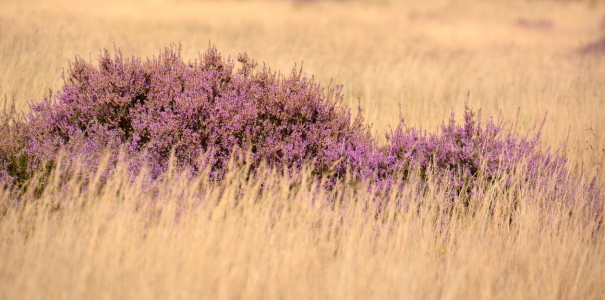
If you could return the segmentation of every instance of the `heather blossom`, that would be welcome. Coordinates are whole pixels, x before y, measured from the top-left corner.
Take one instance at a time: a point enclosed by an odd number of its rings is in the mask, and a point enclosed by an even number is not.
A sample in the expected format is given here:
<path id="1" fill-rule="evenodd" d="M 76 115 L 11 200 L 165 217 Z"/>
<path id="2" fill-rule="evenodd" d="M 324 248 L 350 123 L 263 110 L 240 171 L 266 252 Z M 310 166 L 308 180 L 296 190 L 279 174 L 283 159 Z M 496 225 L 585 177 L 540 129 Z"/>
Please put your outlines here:
<path id="1" fill-rule="evenodd" d="M 566 158 L 556 153 L 543 152 L 539 150 L 541 127 L 532 135 L 518 136 L 515 132 L 516 124 L 507 129 L 502 119 L 490 119 L 484 126 L 481 121 L 481 112 L 475 113 L 466 105 L 463 124 L 457 124 L 453 113 L 447 124 L 443 124 L 439 133 L 428 134 L 424 131 L 413 128 L 406 128 L 403 119 L 394 131 L 386 135 L 388 143 L 383 149 L 393 170 L 388 172 L 395 172 L 406 178 L 410 176 L 410 171 L 416 169 L 423 180 L 427 181 L 429 176 L 438 181 L 443 183 L 453 197 L 468 194 L 473 190 L 498 181 L 508 188 L 513 178 L 522 178 L 525 183 L 532 185 L 544 185 L 547 181 L 554 180 L 562 185 L 556 187 L 555 195 L 563 193 L 568 186 L 565 182 L 567 178 Z"/>
<path id="2" fill-rule="evenodd" d="M 71 153 L 65 164 L 81 164 L 93 170 L 105 154 L 110 153 L 110 166 L 120 157 L 127 160 L 132 174 L 149 167 L 152 180 L 167 171 L 171 163 L 194 174 L 207 169 L 213 180 L 221 180 L 234 159 L 238 159 L 253 171 L 265 165 L 293 174 L 307 167 L 329 187 L 342 180 L 350 182 L 367 182 L 380 191 L 389 191 L 417 175 L 422 182 L 437 181 L 455 199 L 500 181 L 510 188 L 519 183 L 511 180 L 521 178 L 524 184 L 558 195 L 573 195 L 576 190 L 585 190 L 600 202 L 600 194 L 594 183 L 587 188 L 570 180 L 564 156 L 539 149 L 540 129 L 532 136 L 517 136 L 513 127 L 506 130 L 504 121 L 490 119 L 483 125 L 481 117 L 466 107 L 463 124 L 457 124 L 453 116 L 437 133 L 429 134 L 424 131 L 406 127 L 403 121 L 387 135 L 387 143 L 380 146 L 359 112 L 354 119 L 344 104 L 340 86 L 323 88 L 296 67 L 287 75 L 275 72 L 265 66 L 261 67 L 244 53 L 237 57 L 238 66 L 230 59 L 223 59 L 215 47 L 210 47 L 195 60 L 186 62 L 181 58 L 180 47 L 171 46 L 152 59 L 125 58 L 118 48 L 113 56 L 106 50 L 101 53 L 96 64 L 77 57 L 63 75 L 64 85 L 60 91 L 31 106 L 32 112 L 19 121 L 4 117 L 0 131 L 5 138 L 0 145 L 0 180 L 7 185 L 23 183 L 36 171 L 42 168 L 52 169 L 60 152 Z M 555 180 L 556 187 L 548 186 L 543 178 Z"/>
<path id="3" fill-rule="evenodd" d="M 33 159 L 33 168 L 44 161 L 52 161 L 61 149 L 65 149 L 90 167 L 94 167 L 105 151 L 125 151 L 127 157 L 143 157 L 153 174 L 158 175 L 166 171 L 169 156 L 173 155 L 178 166 L 195 171 L 209 166 L 214 178 L 221 178 L 230 159 L 235 156 L 245 157 L 253 169 L 262 162 L 295 172 L 307 163 L 311 163 L 315 174 L 337 171 L 343 174 L 347 163 L 359 164 L 376 145 L 361 117 L 352 120 L 350 112 L 342 104 L 341 87 L 323 89 L 310 78 L 303 77 L 302 69 L 294 69 L 288 76 L 273 72 L 267 66 L 256 72 L 257 63 L 244 54 L 237 58 L 242 67 L 235 70 L 233 61 L 223 59 L 213 46 L 196 60 L 188 62 L 181 60 L 179 47 L 172 47 L 161 52 L 158 57 L 145 61 L 135 58 L 124 58 L 119 49 L 113 58 L 107 50 L 100 54 L 98 67 L 77 57 L 65 75 L 63 89 L 54 97 L 32 106 L 33 114 L 27 115 L 24 154 Z"/>

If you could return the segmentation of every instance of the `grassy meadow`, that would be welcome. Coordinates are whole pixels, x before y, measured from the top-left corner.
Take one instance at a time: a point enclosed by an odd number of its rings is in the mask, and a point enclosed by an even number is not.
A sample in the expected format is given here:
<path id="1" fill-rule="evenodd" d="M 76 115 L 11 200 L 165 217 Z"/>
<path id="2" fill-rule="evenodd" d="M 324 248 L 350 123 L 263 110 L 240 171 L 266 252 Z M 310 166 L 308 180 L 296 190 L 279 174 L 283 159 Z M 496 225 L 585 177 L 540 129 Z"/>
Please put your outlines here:
<path id="1" fill-rule="evenodd" d="M 340 186 L 330 191 L 319 188 L 311 175 L 305 172 L 289 178 L 267 168 L 251 179 L 234 169 L 222 183 L 211 182 L 206 173 L 190 179 L 174 170 L 156 182 L 130 181 L 126 170 L 118 167 L 102 186 L 95 183 L 100 174 L 81 169 L 83 176 L 63 183 L 54 172 L 43 190 L 31 188 L 21 197 L 38 199 L 16 204 L 14 190 L 0 190 L 0 299 L 508 299 L 605 299 L 605 232 L 591 217 L 581 193 L 571 207 L 557 202 L 530 188 L 521 186 L 517 203 L 499 182 L 470 198 L 468 207 L 448 209 L 446 196 L 429 184 L 428 193 L 419 200 L 413 179 L 399 194 L 385 195 L 389 203 L 412 203 L 409 210 L 393 204 L 377 212 L 365 187 Z M 519 133 L 537 128 L 546 117 L 541 140 L 543 150 L 565 148 L 571 176 L 585 183 L 596 176 L 596 185 L 605 188 L 605 3 L 594 1 L 225 1 L 129 0 L 125 1 L 0 0 L 0 104 L 28 114 L 29 106 L 62 87 L 61 73 L 77 55 L 94 61 L 102 49 L 120 48 L 125 56 L 151 57 L 172 43 L 182 43 L 182 57 L 193 60 L 213 43 L 223 55 L 235 58 L 243 51 L 260 63 L 287 74 L 297 64 L 324 86 L 343 85 L 345 102 L 355 114 L 357 105 L 378 136 L 396 126 L 401 113 L 408 125 L 434 132 L 454 113 L 461 120 L 465 102 L 488 117 L 501 115 L 507 122 L 518 122 Z"/>

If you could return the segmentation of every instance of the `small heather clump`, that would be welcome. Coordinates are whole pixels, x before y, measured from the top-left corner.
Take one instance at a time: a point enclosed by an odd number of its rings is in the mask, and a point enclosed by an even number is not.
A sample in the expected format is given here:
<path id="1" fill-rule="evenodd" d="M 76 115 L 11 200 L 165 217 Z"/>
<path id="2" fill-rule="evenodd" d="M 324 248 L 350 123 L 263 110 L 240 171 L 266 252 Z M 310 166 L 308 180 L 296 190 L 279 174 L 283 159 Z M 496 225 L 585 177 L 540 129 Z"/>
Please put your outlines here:
<path id="1" fill-rule="evenodd" d="M 442 184 L 453 197 L 467 195 L 475 189 L 498 181 L 507 187 L 512 184 L 511 180 L 521 177 L 527 184 L 536 185 L 546 182 L 539 180 L 546 178 L 550 181 L 553 177 L 557 183 L 563 183 L 567 178 L 566 159 L 561 155 L 538 151 L 541 128 L 532 137 L 528 135 L 519 137 L 514 132 L 514 128 L 506 129 L 503 120 L 495 121 L 491 118 L 483 127 L 480 115 L 476 114 L 466 106 L 463 125 L 456 124 L 453 113 L 448 124 L 442 125 L 440 134 L 430 134 L 414 128 L 406 128 L 402 120 L 397 128 L 386 136 L 389 143 L 383 150 L 390 169 L 387 173 L 399 174 L 404 179 L 410 177 L 410 170 L 415 170 L 425 182 L 431 177 Z M 566 185 L 556 186 L 556 193 L 564 193 Z"/>

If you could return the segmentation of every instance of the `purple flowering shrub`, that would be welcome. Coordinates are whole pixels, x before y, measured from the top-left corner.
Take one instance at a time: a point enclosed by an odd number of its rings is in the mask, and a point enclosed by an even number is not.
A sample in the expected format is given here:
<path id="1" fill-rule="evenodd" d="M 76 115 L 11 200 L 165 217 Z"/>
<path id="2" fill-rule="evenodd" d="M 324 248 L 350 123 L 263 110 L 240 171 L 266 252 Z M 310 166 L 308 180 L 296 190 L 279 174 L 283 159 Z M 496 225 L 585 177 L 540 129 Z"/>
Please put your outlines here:
<path id="1" fill-rule="evenodd" d="M 119 150 L 132 157 L 144 156 L 144 160 L 156 176 L 166 171 L 169 157 L 173 155 L 177 165 L 194 171 L 209 166 L 214 177 L 219 179 L 232 156 L 246 156 L 253 169 L 262 162 L 292 171 L 299 170 L 305 163 L 312 162 L 316 174 L 331 172 L 338 165 L 344 170 L 343 156 L 350 162 L 372 150 L 374 141 L 361 117 L 351 121 L 351 115 L 343 104 L 339 88 L 329 89 L 326 94 L 319 85 L 295 69 L 287 77 L 264 67 L 259 72 L 254 69 L 258 65 L 245 54 L 238 57 L 242 67 L 236 70 L 232 61 L 223 59 L 214 47 L 199 56 L 199 61 L 185 62 L 180 58 L 180 48 L 171 47 L 160 53 L 159 57 L 145 61 L 135 58 L 124 58 L 118 49 L 113 59 L 106 50 L 99 56 L 98 67 L 77 57 L 64 76 L 63 90 L 54 97 L 32 106 L 33 113 L 27 117 L 25 155 L 36 160 L 36 164 L 53 160 L 61 149 L 65 149 L 90 167 L 94 167 L 107 149 L 117 155 Z"/>
<path id="2" fill-rule="evenodd" d="M 344 106 L 340 87 L 324 89 L 295 68 L 288 77 L 264 67 L 257 71 L 257 63 L 244 54 L 238 55 L 239 69 L 232 60 L 224 60 L 215 48 L 211 47 L 195 61 L 185 62 L 180 55 L 180 48 L 172 46 L 151 59 L 125 58 L 118 49 L 113 57 L 106 50 L 99 56 L 98 65 L 76 58 L 64 75 L 64 85 L 61 91 L 32 106 L 32 113 L 18 120 L 5 117 L 0 127 L 0 133 L 4 140 L 0 142 L 0 182 L 21 184 L 39 169 L 52 169 L 61 150 L 69 153 L 74 165 L 81 164 L 93 170 L 108 151 L 115 162 L 119 155 L 128 160 L 133 175 L 146 166 L 154 179 L 167 171 L 171 163 L 194 174 L 208 169 L 213 180 L 221 180 L 234 158 L 242 159 L 253 171 L 264 164 L 294 174 L 306 166 L 329 187 L 339 181 L 368 182 L 377 190 L 389 192 L 398 184 L 404 184 L 414 176 L 422 182 L 438 182 L 454 199 L 466 196 L 495 182 L 503 183 L 507 187 L 520 184 L 570 198 L 576 190 L 586 189 L 599 200 L 598 189 L 592 185 L 586 188 L 569 179 L 564 156 L 540 151 L 539 146 L 540 129 L 534 136 L 518 136 L 512 129 L 507 131 L 503 122 L 490 120 L 485 125 L 467 106 L 462 126 L 456 123 L 453 118 L 434 135 L 407 126 L 402 122 L 387 137 L 387 144 L 380 147 L 359 113 L 353 120 L 349 109 Z"/>
<path id="3" fill-rule="evenodd" d="M 467 195 L 477 188 L 482 188 L 497 181 L 508 187 L 515 176 L 522 178 L 525 183 L 533 185 L 542 185 L 553 180 L 561 184 L 554 193 L 560 194 L 569 187 L 565 183 L 567 179 L 566 158 L 556 153 L 543 152 L 539 150 L 541 128 L 532 136 L 516 136 L 513 125 L 507 131 L 502 120 L 495 121 L 491 118 L 483 127 L 480 116 L 466 106 L 463 125 L 456 124 L 453 113 L 448 124 L 442 125 L 440 134 L 430 134 L 414 128 L 406 128 L 403 119 L 396 129 L 386 136 L 388 143 L 383 149 L 387 163 L 391 167 L 387 173 L 399 174 L 401 178 L 405 179 L 411 176 L 410 171 L 416 170 L 423 181 L 428 181 L 430 177 L 443 185 L 453 197 Z"/>

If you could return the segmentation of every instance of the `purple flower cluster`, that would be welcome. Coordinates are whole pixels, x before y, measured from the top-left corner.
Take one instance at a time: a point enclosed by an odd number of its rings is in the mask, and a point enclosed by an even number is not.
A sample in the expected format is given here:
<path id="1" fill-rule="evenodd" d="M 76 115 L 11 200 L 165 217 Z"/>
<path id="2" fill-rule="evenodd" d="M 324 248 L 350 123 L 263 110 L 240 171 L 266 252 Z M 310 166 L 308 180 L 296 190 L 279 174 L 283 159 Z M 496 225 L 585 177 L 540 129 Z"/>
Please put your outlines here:
<path id="1" fill-rule="evenodd" d="M 567 176 L 566 159 L 560 155 L 539 151 L 541 127 L 533 136 L 517 136 L 512 125 L 507 131 L 504 121 L 491 119 L 483 127 L 480 116 L 466 106 L 463 125 L 457 125 L 453 113 L 448 124 L 442 125 L 440 133 L 430 134 L 414 128 L 406 128 L 403 119 L 397 128 L 386 136 L 389 143 L 383 149 L 386 159 L 393 168 L 386 173 L 398 174 L 404 179 L 410 176 L 409 171 L 416 170 L 424 182 L 430 178 L 444 184 L 453 196 L 466 195 L 475 189 L 484 187 L 497 181 L 505 187 L 512 185 L 511 180 L 521 178 L 523 182 L 532 185 L 543 185 L 549 182 L 565 183 Z M 566 183 L 560 186 L 566 189 Z M 558 195 L 565 191 L 559 190 Z"/>
<path id="2" fill-rule="evenodd" d="M 118 49 L 113 59 L 106 50 L 99 56 L 98 67 L 77 57 L 64 77 L 65 84 L 61 93 L 38 104 L 32 106 L 33 113 L 27 117 L 27 142 L 23 153 L 41 162 L 53 160 L 61 149 L 65 149 L 91 167 L 95 165 L 106 151 L 122 151 L 133 157 L 143 155 L 146 163 L 157 176 L 166 170 L 171 154 L 178 165 L 196 171 L 209 166 L 214 177 L 220 177 L 233 156 L 245 157 L 253 169 L 263 162 L 293 171 L 299 170 L 305 164 L 311 161 L 317 174 L 328 172 L 344 157 L 354 160 L 373 148 L 373 139 L 360 117 L 352 121 L 350 113 L 343 105 L 339 87 L 325 91 L 311 79 L 304 77 L 301 70 L 294 69 L 288 77 L 264 67 L 259 71 L 254 71 L 257 64 L 245 54 L 238 56 L 241 68 L 235 70 L 233 61 L 223 59 L 213 46 L 195 61 L 183 62 L 178 47 L 171 47 L 160 53 L 159 57 L 145 61 L 135 58 L 124 58 Z"/>
<path id="3" fill-rule="evenodd" d="M 372 182 L 377 189 L 390 190 L 396 182 L 404 183 L 414 174 L 419 174 L 422 181 L 437 180 L 456 198 L 497 181 L 509 186 L 513 178 L 522 178 L 525 183 L 542 188 L 543 178 L 554 179 L 560 192 L 568 192 L 573 184 L 567 181 L 566 161 L 561 155 L 539 152 L 539 135 L 518 137 L 512 129 L 507 131 L 502 121 L 489 120 L 483 127 L 480 119 L 467 106 L 462 126 L 456 123 L 453 116 L 448 124 L 443 125 L 440 133 L 431 134 L 412 128 L 406 128 L 403 121 L 387 137 L 387 144 L 380 146 L 359 113 L 355 120 L 344 105 L 340 87 L 324 89 L 296 68 L 287 76 L 264 67 L 257 71 L 257 63 L 244 54 L 238 56 L 239 69 L 231 59 L 224 60 L 215 48 L 211 47 L 195 61 L 183 62 L 179 47 L 171 46 L 152 59 L 125 58 L 118 49 L 113 57 L 106 50 L 99 56 L 98 65 L 76 58 L 64 76 L 64 87 L 58 94 L 32 106 L 33 112 L 20 121 L 2 121 L 1 133 L 11 140 L 0 143 L 0 180 L 22 182 L 37 169 L 52 166 L 61 151 L 66 151 L 73 159 L 93 169 L 108 150 L 116 159 L 120 153 L 131 161 L 131 171 L 135 173 L 144 165 L 150 168 L 152 176 L 156 177 L 167 171 L 170 163 L 194 173 L 210 169 L 212 178 L 220 180 L 234 157 L 243 159 L 253 171 L 263 164 L 291 173 L 299 172 L 304 166 L 310 166 L 313 173 L 331 185 L 339 180 Z"/>

